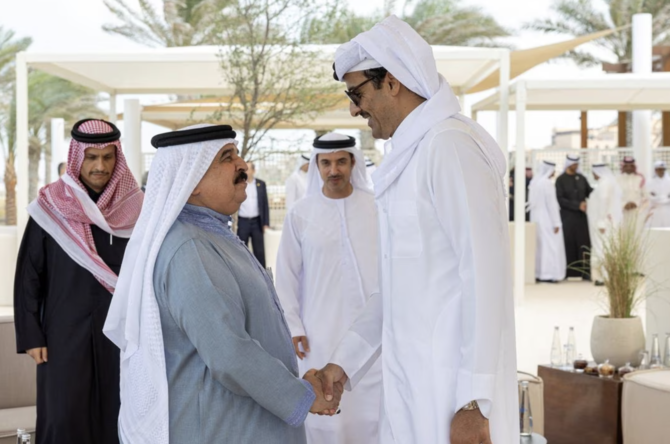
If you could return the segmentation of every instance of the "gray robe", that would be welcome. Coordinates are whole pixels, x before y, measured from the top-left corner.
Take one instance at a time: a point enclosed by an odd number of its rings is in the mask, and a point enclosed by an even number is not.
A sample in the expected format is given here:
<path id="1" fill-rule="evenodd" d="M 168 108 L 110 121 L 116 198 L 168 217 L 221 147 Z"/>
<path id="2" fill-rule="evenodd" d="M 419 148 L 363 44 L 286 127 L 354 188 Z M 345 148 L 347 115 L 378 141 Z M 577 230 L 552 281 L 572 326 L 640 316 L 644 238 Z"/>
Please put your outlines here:
<path id="1" fill-rule="evenodd" d="M 315 397 L 313 390 L 306 381 L 299 379 L 297 363 L 288 328 L 271 282 L 250 253 L 230 231 L 227 225 L 229 218 L 211 210 L 187 205 L 168 233 L 158 255 L 154 275 L 154 286 L 160 312 L 165 352 L 169 395 L 170 443 L 189 444 L 195 443 L 240 444 L 305 444 L 304 420 Z"/>

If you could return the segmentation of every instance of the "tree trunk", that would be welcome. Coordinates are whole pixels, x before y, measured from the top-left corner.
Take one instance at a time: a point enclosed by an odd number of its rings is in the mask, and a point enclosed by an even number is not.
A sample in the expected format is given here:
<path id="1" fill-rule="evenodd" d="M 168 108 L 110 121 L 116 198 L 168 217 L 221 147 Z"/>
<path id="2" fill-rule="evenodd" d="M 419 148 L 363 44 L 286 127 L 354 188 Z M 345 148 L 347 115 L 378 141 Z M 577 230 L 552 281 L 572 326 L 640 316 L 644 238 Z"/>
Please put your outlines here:
<path id="1" fill-rule="evenodd" d="M 41 143 L 37 137 L 30 137 L 29 142 L 29 175 L 28 200 L 30 202 L 36 198 L 38 189 L 39 173 L 39 162 L 41 157 L 42 149 Z"/>
<path id="2" fill-rule="evenodd" d="M 10 155 L 6 160 L 5 166 L 4 181 L 6 193 L 5 210 L 5 225 L 17 225 L 16 186 L 17 182 L 14 161 L 14 157 Z"/>

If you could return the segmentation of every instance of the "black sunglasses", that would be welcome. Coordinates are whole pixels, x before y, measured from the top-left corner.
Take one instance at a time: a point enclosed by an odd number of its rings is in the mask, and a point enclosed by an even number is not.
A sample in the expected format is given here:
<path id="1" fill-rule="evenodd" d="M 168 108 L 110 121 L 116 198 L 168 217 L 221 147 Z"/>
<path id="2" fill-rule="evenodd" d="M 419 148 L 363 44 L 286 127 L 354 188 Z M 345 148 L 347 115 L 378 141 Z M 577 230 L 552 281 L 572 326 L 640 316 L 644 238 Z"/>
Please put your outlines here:
<path id="1" fill-rule="evenodd" d="M 360 106 L 360 102 L 361 96 L 357 91 L 363 86 L 372 80 L 374 79 L 370 78 L 363 82 L 358 85 L 357 85 L 350 89 L 344 91 L 347 96 L 355 106 L 359 107 Z"/>

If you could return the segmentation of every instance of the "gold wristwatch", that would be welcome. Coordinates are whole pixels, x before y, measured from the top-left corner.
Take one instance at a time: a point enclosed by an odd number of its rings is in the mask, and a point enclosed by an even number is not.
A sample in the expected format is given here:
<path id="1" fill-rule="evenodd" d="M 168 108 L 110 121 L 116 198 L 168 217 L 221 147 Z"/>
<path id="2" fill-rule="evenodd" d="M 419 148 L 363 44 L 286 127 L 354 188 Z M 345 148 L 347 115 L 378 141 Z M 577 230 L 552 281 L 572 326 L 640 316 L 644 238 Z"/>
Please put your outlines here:
<path id="1" fill-rule="evenodd" d="M 479 408 L 477 401 L 471 401 L 462 407 L 460 410 L 470 411 L 473 410 L 478 410 Z"/>

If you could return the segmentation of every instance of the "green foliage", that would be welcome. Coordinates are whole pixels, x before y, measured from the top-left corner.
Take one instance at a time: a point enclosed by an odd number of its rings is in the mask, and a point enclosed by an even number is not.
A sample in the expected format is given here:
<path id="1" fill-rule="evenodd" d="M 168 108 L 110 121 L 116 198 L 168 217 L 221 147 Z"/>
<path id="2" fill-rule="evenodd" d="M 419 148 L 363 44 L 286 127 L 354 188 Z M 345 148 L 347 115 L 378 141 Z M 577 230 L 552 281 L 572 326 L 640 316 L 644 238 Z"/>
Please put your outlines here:
<path id="1" fill-rule="evenodd" d="M 552 6 L 551 18 L 540 19 L 525 25 L 524 28 L 554 34 L 561 34 L 575 37 L 601 31 L 619 28 L 631 24 L 633 15 L 639 13 L 651 13 L 653 17 L 653 25 L 654 45 L 667 44 L 670 40 L 667 32 L 670 27 L 670 0 L 599 0 L 602 6 L 606 6 L 605 11 L 597 7 L 594 0 L 556 0 Z M 594 44 L 604 49 L 620 62 L 630 60 L 632 55 L 632 42 L 631 31 L 629 28 L 597 40 Z M 572 52 L 566 55 L 580 65 L 586 66 L 599 64 L 603 61 L 591 53 L 581 50 Z"/>
<path id="2" fill-rule="evenodd" d="M 510 31 L 501 26 L 493 17 L 487 14 L 480 7 L 469 7 L 461 5 L 459 0 L 419 0 L 414 3 L 410 0 L 404 3 L 401 18 L 411 25 L 428 43 L 436 45 L 471 46 L 503 46 L 497 39 L 511 35 Z M 387 2 L 384 9 L 370 16 L 360 16 L 337 2 L 323 13 L 310 19 L 307 27 L 303 29 L 302 40 L 306 43 L 344 43 L 360 33 L 369 29 L 395 9 L 395 2 Z"/>
<path id="3" fill-rule="evenodd" d="M 333 80 L 327 63 L 314 63 L 324 55 L 300 44 L 298 31 L 303 28 L 318 6 L 313 0 L 243 0 L 227 9 L 227 22 L 222 22 L 222 40 L 228 44 L 221 49 L 221 63 L 224 81 L 231 87 L 231 96 L 223 98 L 227 103 L 216 115 L 210 116 L 209 121 L 218 121 L 224 118 L 240 131 L 242 137 L 240 147 L 242 157 L 251 158 L 259 144 L 270 130 L 281 124 L 310 119 L 342 101 L 342 96 L 333 94 L 338 86 Z"/>
<path id="4" fill-rule="evenodd" d="M 603 280 L 607 294 L 610 318 L 628 318 L 633 317 L 633 312 L 643 299 L 645 278 L 643 273 L 647 273 L 645 259 L 645 253 L 649 251 L 648 237 L 641 224 L 634 218 L 621 224 L 602 237 L 603 247 L 603 256 L 598 261 L 598 265 L 603 269 Z"/>
<path id="5" fill-rule="evenodd" d="M 127 0 L 104 0 L 105 5 L 120 23 L 103 25 L 103 29 L 109 33 L 121 35 L 140 44 L 156 47 L 168 47 L 210 45 L 219 43 L 217 27 L 223 17 L 223 10 L 231 4 L 233 0 L 163 0 L 163 6 L 162 11 L 156 10 L 151 0 L 137 0 L 139 10 L 128 4 Z"/>

